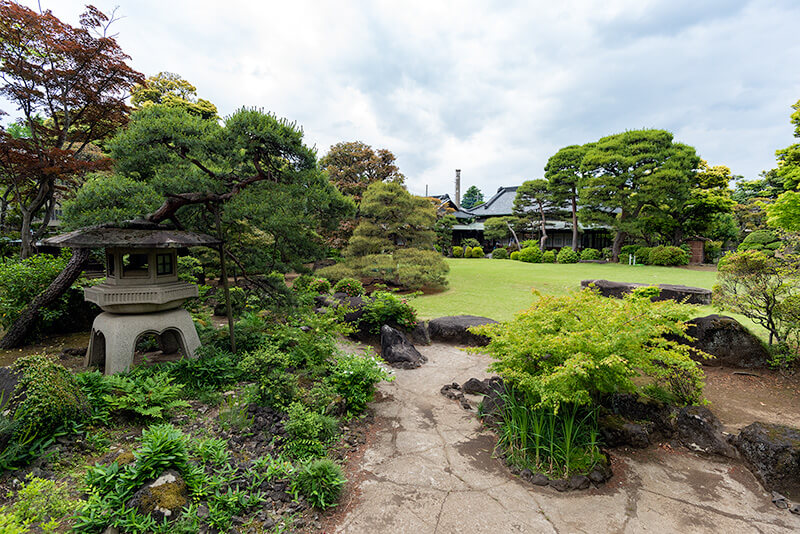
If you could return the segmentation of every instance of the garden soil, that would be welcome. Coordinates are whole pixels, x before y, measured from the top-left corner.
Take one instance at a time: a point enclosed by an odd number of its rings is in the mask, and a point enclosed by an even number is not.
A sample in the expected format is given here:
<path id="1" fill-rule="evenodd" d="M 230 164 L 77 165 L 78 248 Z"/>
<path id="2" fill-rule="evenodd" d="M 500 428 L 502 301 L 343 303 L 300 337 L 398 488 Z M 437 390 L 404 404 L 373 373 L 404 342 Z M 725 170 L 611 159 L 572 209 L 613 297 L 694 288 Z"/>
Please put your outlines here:
<path id="1" fill-rule="evenodd" d="M 534 486 L 513 475 L 500 459 L 493 456 L 495 437 L 477 419 L 475 409 L 480 398 L 468 396 L 474 409 L 470 412 L 438 392 L 444 384 L 487 376 L 488 355 L 472 354 L 452 346 L 437 344 L 418 348 L 430 361 L 416 370 L 395 370 L 396 380 L 382 384 L 373 407 L 376 421 L 361 452 L 348 463 L 349 485 L 337 511 L 325 518 L 322 531 L 341 533 L 497 533 L 706 532 L 768 533 L 800 531 L 800 517 L 774 507 L 769 496 L 741 462 L 700 455 L 664 444 L 644 450 L 615 449 L 612 459 L 614 477 L 603 487 L 561 494 L 549 487 Z M 735 375 L 728 369 L 709 369 L 708 394 L 714 409 L 731 431 L 757 419 L 797 425 L 798 421 L 798 389 L 774 373 L 765 378 Z"/>

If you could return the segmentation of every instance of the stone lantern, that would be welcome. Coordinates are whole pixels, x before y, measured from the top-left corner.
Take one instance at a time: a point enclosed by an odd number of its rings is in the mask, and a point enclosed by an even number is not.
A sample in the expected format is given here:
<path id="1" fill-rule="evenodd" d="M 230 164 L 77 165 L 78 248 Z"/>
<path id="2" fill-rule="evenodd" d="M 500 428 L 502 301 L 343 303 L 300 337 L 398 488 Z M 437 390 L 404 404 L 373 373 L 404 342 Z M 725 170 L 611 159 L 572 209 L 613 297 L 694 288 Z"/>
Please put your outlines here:
<path id="1" fill-rule="evenodd" d="M 48 245 L 76 248 L 105 247 L 107 269 L 105 282 L 84 289 L 85 299 L 98 305 L 103 311 L 94 320 L 85 361 L 87 366 L 94 365 L 104 368 L 105 375 L 128 371 L 132 363 L 137 341 L 144 335 L 156 335 L 162 352 L 171 353 L 180 350 L 184 357 L 194 358 L 200 342 L 190 314 L 180 306 L 188 299 L 199 295 L 195 284 L 178 280 L 177 271 L 177 249 L 192 246 L 217 246 L 218 240 L 207 235 L 177 230 L 147 222 L 132 222 L 116 225 L 102 225 L 81 229 L 45 240 Z"/>

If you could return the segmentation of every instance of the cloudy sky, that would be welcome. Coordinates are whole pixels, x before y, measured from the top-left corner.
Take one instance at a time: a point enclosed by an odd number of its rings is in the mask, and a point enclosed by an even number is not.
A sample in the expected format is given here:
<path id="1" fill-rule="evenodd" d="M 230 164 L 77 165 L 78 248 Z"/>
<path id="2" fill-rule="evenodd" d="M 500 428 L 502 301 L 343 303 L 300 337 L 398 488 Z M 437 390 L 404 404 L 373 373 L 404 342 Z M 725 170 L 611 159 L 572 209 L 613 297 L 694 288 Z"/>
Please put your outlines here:
<path id="1" fill-rule="evenodd" d="M 792 144 L 791 105 L 800 99 L 800 3 L 795 0 L 643 0 L 488 2 L 421 0 L 381 1 L 93 0 L 106 13 L 118 5 L 121 18 L 113 28 L 133 67 L 150 76 L 160 71 L 176 72 L 197 86 L 199 96 L 213 101 L 223 116 L 242 106 L 259 106 L 302 125 L 308 142 L 323 155 L 334 142 L 356 140 L 393 151 L 413 193 L 452 193 L 454 169 L 462 169 L 462 189 L 477 184 L 488 198 L 499 187 L 542 176 L 546 159 L 562 146 L 585 142 L 628 129 L 661 128 L 673 131 L 677 140 L 692 145 L 712 165 L 723 164 L 749 179 L 774 166 L 774 150 Z M 74 25 L 85 1 L 40 0 L 43 7 Z"/>

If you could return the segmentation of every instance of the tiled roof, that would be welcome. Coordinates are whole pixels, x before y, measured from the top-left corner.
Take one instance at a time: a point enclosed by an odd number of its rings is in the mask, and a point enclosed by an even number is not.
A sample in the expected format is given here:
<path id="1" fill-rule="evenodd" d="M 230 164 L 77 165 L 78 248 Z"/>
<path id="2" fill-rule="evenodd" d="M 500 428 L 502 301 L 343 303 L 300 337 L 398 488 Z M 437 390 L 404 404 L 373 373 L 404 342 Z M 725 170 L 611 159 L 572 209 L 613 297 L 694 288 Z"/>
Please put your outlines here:
<path id="1" fill-rule="evenodd" d="M 519 186 L 512 186 L 508 187 L 500 187 L 495 195 L 490 198 L 487 202 L 478 206 L 464 210 L 476 217 L 484 218 L 488 217 L 507 216 L 512 214 L 513 203 L 516 196 L 516 192 Z"/>

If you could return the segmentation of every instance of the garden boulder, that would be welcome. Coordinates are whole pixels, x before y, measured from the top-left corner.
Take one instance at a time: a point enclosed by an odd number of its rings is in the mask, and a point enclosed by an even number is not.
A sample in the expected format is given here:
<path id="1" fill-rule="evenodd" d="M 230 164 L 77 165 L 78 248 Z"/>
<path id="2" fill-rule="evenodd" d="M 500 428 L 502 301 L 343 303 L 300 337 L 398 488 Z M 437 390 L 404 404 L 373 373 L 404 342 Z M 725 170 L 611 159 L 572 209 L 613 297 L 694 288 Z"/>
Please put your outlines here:
<path id="1" fill-rule="evenodd" d="M 668 300 L 685 301 L 690 304 L 707 305 L 711 305 L 711 291 L 707 289 L 703 288 L 671 284 L 658 284 L 657 286 L 662 290 L 658 297 L 653 298 L 654 301 Z M 630 293 L 638 287 L 649 287 L 645 284 L 622 282 L 618 282 L 601 279 L 581 280 L 581 288 L 585 289 L 592 285 L 599 291 L 601 295 L 608 297 L 621 298 L 626 294 Z"/>
<path id="2" fill-rule="evenodd" d="M 779 492 L 795 500 L 800 499 L 800 429 L 790 427 L 782 425 L 758 422 L 754 422 L 741 430 L 740 434 L 732 442 L 751 469 L 767 490 Z"/>
<path id="3" fill-rule="evenodd" d="M 707 353 L 715 357 L 711 359 L 704 359 L 698 356 L 692 357 L 708 366 L 717 366 L 722 365 L 746 368 L 759 368 L 767 366 L 770 358 L 768 352 L 758 337 L 751 333 L 732 317 L 714 314 L 696 318 L 687 322 L 686 338 L 678 338 L 680 342 Z"/>
<path id="4" fill-rule="evenodd" d="M 694 451 L 720 455 L 733 458 L 737 457 L 736 449 L 728 442 L 728 435 L 722 431 L 722 425 L 716 416 L 705 406 L 687 406 L 679 409 L 676 414 L 675 423 L 678 437 L 683 445 Z"/>
<path id="5" fill-rule="evenodd" d="M 489 343 L 489 339 L 485 336 L 480 335 L 469 332 L 469 327 L 498 323 L 495 320 L 484 317 L 468 315 L 460 315 L 458 316 L 451 316 L 434 319 L 429 322 L 428 327 L 431 340 L 462 345 L 477 346 L 484 346 Z"/>
<path id="6" fill-rule="evenodd" d="M 402 332 L 388 325 L 381 326 L 381 354 L 384 360 L 394 367 L 409 369 L 417 368 L 427 361 L 426 357 L 422 355 L 406 337 Z"/>
<path id="7" fill-rule="evenodd" d="M 12 397 L 15 389 L 19 380 L 19 374 L 8 367 L 0 367 L 0 409 L 4 409 L 6 405 Z"/>
<path id="8" fill-rule="evenodd" d="M 172 520 L 179 514 L 182 508 L 188 504 L 188 488 L 183 478 L 177 471 L 167 470 L 153 482 L 146 484 L 135 493 L 128 503 L 128 507 L 135 508 L 142 514 L 150 515 L 160 524 L 164 519 Z"/>

